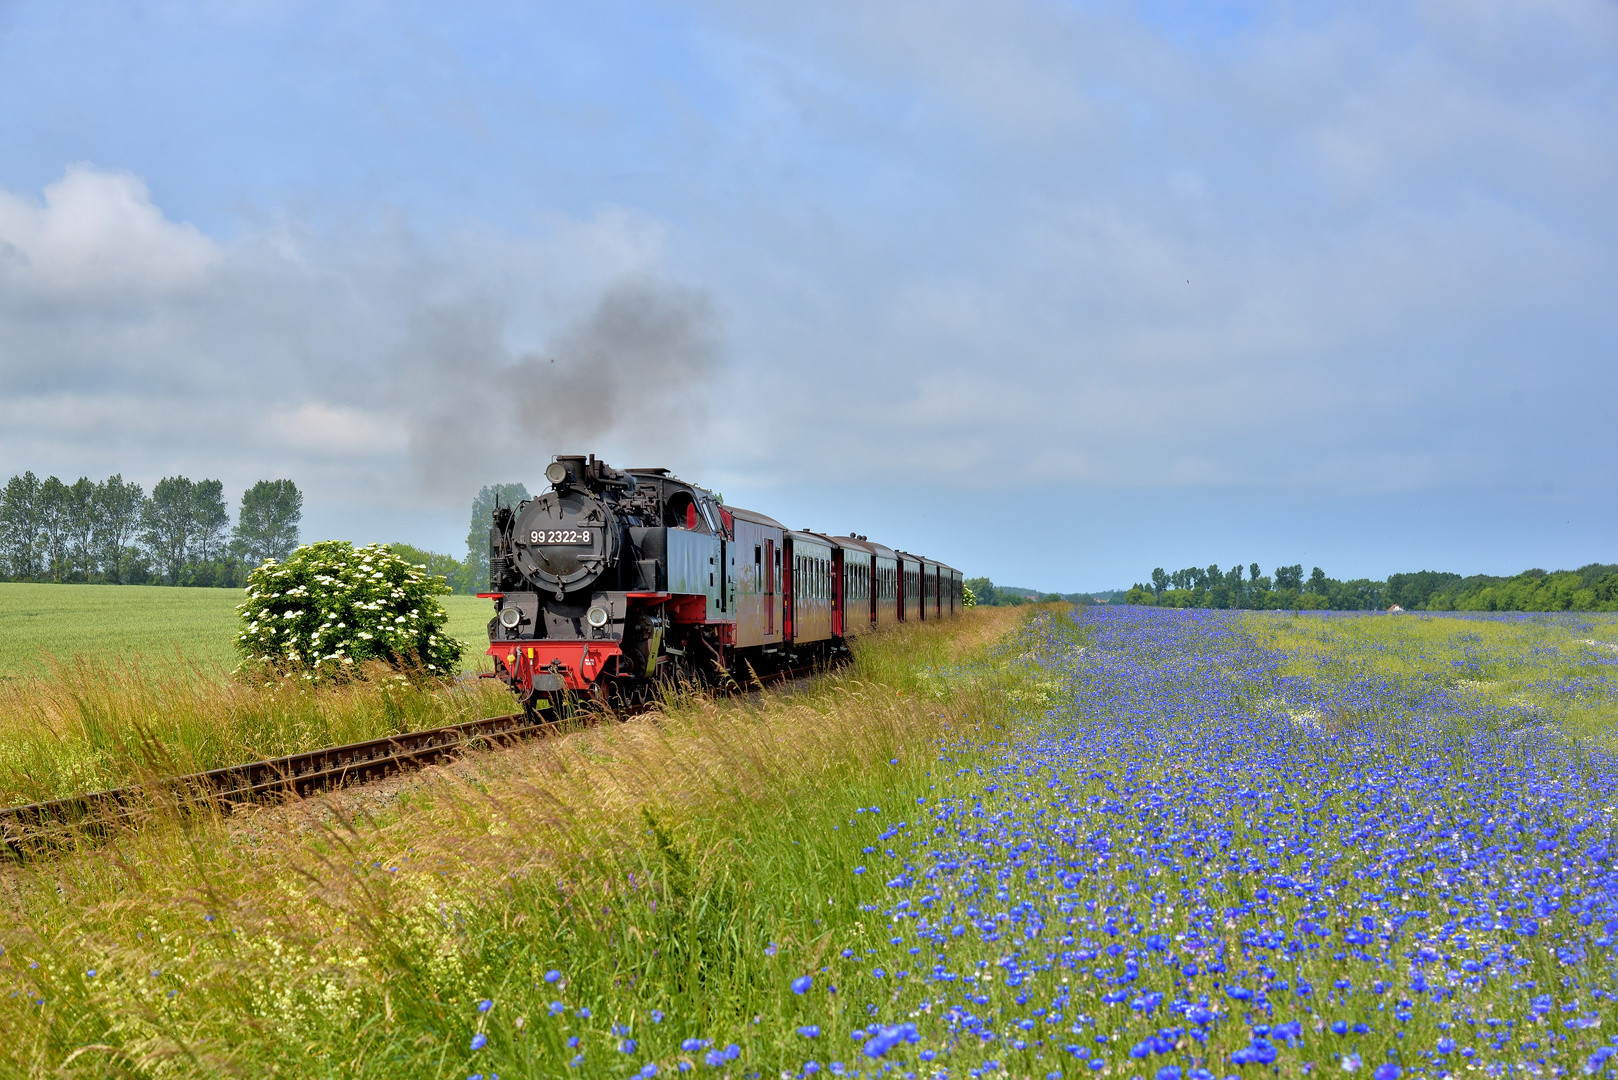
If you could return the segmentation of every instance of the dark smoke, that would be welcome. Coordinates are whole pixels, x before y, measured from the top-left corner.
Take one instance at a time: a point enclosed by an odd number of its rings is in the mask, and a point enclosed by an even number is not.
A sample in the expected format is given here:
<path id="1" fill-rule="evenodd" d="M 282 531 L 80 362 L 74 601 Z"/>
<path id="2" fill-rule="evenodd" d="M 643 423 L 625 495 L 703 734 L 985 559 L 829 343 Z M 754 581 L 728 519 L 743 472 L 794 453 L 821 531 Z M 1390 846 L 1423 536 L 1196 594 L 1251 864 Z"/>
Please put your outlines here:
<path id="1" fill-rule="evenodd" d="M 704 425 L 719 366 L 721 343 L 713 305 L 705 293 L 638 275 L 609 287 L 585 318 L 561 332 L 544 352 L 513 357 L 502 342 L 504 319 L 492 308 L 467 305 L 419 316 L 399 360 L 395 390 L 409 418 L 411 452 L 418 477 L 434 496 L 461 496 L 494 478 L 538 473 L 551 454 L 601 452 L 606 443 L 652 462 L 684 447 Z"/>

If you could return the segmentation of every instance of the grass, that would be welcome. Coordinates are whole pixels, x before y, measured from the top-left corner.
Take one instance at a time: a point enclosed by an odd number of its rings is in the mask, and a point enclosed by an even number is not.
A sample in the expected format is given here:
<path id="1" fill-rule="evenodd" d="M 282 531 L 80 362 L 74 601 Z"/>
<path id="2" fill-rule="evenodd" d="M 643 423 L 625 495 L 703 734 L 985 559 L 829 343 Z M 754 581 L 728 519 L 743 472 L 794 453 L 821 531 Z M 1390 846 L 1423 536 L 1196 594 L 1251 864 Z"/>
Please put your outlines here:
<path id="1" fill-rule="evenodd" d="M 1260 641 L 1288 657 L 1279 672 L 1284 676 L 1323 679 L 1340 685 L 1366 680 L 1390 680 L 1415 695 L 1433 687 L 1494 715 L 1512 718 L 1520 726 L 1553 725 L 1566 733 L 1618 751 L 1618 701 L 1608 683 L 1618 672 L 1618 616 L 1586 613 L 1467 615 L 1405 613 L 1397 616 L 1293 616 L 1283 613 L 1250 613 L 1245 618 L 1246 626 Z"/>
<path id="2" fill-rule="evenodd" d="M 136 586 L 0 583 L 0 679 L 50 671 L 52 660 L 68 663 L 134 660 L 144 668 L 159 666 L 227 671 L 240 662 L 234 646 L 237 623 L 236 606 L 244 602 L 243 590 Z M 490 602 L 473 596 L 456 595 L 440 597 L 448 615 L 447 632 L 468 644 L 463 653 L 463 670 L 480 670 L 485 663 L 486 625 L 492 611 Z"/>
<path id="3" fill-rule="evenodd" d="M 581 1075 L 566 1063 L 587 1052 L 585 1075 L 618 1075 L 649 1060 L 700 1059 L 682 1040 L 734 1041 L 747 1060 L 789 1060 L 809 1022 L 844 1043 L 864 1016 L 827 994 L 795 995 L 786 984 L 799 974 L 839 982 L 832 942 L 875 941 L 888 932 L 874 906 L 887 891 L 880 874 L 848 875 L 874 843 L 893 837 L 933 788 L 940 749 L 962 762 L 1039 708 L 1054 690 L 1035 668 L 995 661 L 990 652 L 1032 609 L 981 609 L 949 624 L 920 624 L 861 640 L 855 662 L 794 691 L 723 700 L 680 698 L 655 715 L 601 726 L 423 775 L 391 791 L 351 793 L 225 819 L 170 817 L 161 810 L 115 843 L 0 869 L 0 1073 L 21 1076 L 466 1076 L 485 1067 L 509 1076 Z"/>
<path id="4" fill-rule="evenodd" d="M 55 664 L 43 674 L 24 675 L 0 684 L 0 805 L 10 806 L 138 783 L 158 777 L 181 775 L 322 747 L 364 741 L 390 734 L 427 729 L 513 711 L 511 694 L 492 680 L 469 680 L 447 687 L 412 685 L 379 664 L 348 684 L 311 689 L 293 680 L 272 689 L 251 685 L 212 665 L 167 663 L 151 669 L 133 661 L 94 660 L 75 664 Z"/>

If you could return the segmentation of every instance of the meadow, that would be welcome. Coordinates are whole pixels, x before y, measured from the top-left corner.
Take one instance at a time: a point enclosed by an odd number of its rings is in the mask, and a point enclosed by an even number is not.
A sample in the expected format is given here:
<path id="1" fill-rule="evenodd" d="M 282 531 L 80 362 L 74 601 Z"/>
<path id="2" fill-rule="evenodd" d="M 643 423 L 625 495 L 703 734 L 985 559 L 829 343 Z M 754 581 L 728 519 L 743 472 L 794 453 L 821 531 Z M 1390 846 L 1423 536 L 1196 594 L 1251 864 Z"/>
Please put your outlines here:
<path id="1" fill-rule="evenodd" d="M 234 645 L 237 628 L 236 606 L 245 600 L 244 590 L 77 584 L 0 583 L 0 680 L 51 671 L 54 665 L 100 662 L 133 661 L 147 671 L 158 666 L 199 668 L 211 672 L 229 672 L 240 662 Z M 490 602 L 463 594 L 440 597 L 449 618 L 446 631 L 469 645 L 463 653 L 463 670 L 480 670 L 485 663 L 486 625 L 492 610 Z"/>
<path id="2" fill-rule="evenodd" d="M 862 642 L 854 664 L 795 689 L 733 699 L 675 698 L 659 713 L 431 771 L 386 791 L 357 791 L 221 819 L 153 814 L 117 841 L 28 860 L 0 869 L 0 1071 L 21 1076 L 661 1076 L 1143 1076 L 1166 1080 L 1268 1075 L 1618 1075 L 1617 763 L 1609 741 L 1618 706 L 1618 628 L 1609 617 L 1359 616 L 1049 607 L 977 610 L 956 623 L 916 625 Z"/>

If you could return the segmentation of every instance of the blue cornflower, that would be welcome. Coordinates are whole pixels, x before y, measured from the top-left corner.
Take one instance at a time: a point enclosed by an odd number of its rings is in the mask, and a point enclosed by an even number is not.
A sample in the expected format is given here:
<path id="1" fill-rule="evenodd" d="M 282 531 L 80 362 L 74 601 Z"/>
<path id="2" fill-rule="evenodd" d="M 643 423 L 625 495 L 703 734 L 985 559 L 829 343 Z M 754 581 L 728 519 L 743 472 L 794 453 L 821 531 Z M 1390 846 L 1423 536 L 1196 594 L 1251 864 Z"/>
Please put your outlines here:
<path id="1" fill-rule="evenodd" d="M 653 1023 L 660 1024 L 663 1020 L 665 1016 L 664 1012 L 659 1009 L 652 1009 L 650 1015 L 650 1017 Z"/>
<path id="2" fill-rule="evenodd" d="M 482 1013 L 486 1013 L 492 1008 L 493 1004 L 492 999 L 481 999 L 477 1005 L 477 1012 Z"/>
<path id="3" fill-rule="evenodd" d="M 792 991 L 796 994 L 801 995 L 807 992 L 812 986 L 812 976 L 808 975 L 804 975 L 792 980 L 791 985 Z"/>
<path id="4" fill-rule="evenodd" d="M 486 1034 L 479 1032 L 472 1036 L 470 1044 L 470 1049 L 474 1051 L 482 1049 L 488 1042 Z"/>
<path id="5" fill-rule="evenodd" d="M 1398 1065 L 1390 1062 L 1379 1065 L 1372 1075 L 1374 1080 L 1398 1080 L 1401 1074 L 1401 1070 Z"/>
<path id="6" fill-rule="evenodd" d="M 649 1078 L 658 1075 L 658 1066 L 654 1063 L 647 1063 L 639 1072 L 640 1076 Z"/>
<path id="7" fill-rule="evenodd" d="M 807 1038 L 817 1038 L 820 1034 L 820 1029 L 818 1025 L 807 1025 L 798 1027 L 797 1032 L 800 1036 Z"/>
<path id="8" fill-rule="evenodd" d="M 548 1011 L 553 1015 L 562 1015 L 565 1011 L 565 1005 L 560 1001 L 551 1001 L 548 1006 Z"/>
<path id="9" fill-rule="evenodd" d="M 549 983 L 555 983 L 562 978 L 561 971 L 553 969 L 547 971 L 544 976 L 545 981 Z"/>
<path id="10" fill-rule="evenodd" d="M 687 1038 L 681 1042 L 681 1049 L 687 1052 L 694 1053 L 703 1049 L 707 1044 L 705 1041 L 697 1038 Z"/>

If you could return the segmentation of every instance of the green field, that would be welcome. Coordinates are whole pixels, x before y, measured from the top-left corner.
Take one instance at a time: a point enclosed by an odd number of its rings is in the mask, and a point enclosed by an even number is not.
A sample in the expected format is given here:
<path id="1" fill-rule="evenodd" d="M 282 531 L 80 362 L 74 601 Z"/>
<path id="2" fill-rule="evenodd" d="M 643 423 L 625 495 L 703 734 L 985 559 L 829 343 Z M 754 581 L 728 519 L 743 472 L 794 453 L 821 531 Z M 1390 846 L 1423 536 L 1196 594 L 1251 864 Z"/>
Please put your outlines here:
<path id="1" fill-rule="evenodd" d="M 48 670 L 52 659 L 64 662 L 85 658 L 100 660 L 138 660 L 149 666 L 183 662 L 228 670 L 239 662 L 234 645 L 237 605 L 244 601 L 243 590 L 136 586 L 0 583 L 0 677 Z M 491 603 L 465 594 L 440 597 L 449 616 L 448 633 L 469 644 L 462 657 L 466 671 L 481 668 Z"/>

